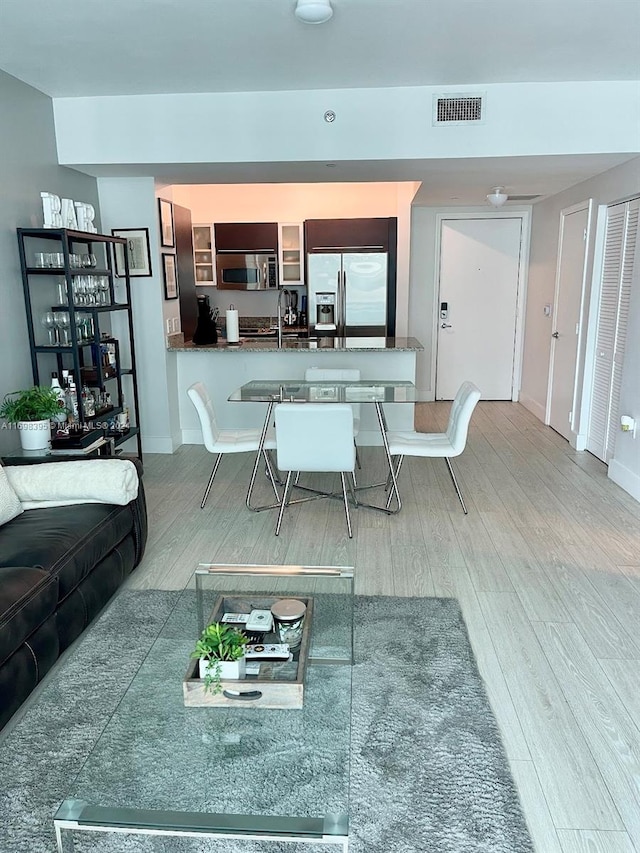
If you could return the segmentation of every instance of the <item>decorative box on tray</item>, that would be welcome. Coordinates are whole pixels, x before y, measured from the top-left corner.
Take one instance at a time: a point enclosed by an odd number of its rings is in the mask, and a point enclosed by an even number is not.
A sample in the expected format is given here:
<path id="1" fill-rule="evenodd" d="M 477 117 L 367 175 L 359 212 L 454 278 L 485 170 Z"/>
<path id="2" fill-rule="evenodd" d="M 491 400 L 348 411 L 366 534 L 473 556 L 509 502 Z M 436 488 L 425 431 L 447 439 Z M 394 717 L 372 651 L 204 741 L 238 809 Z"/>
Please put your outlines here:
<path id="1" fill-rule="evenodd" d="M 221 680 L 221 690 L 217 693 L 210 689 L 205 691 L 205 680 L 199 677 L 199 659 L 192 659 L 183 680 L 184 705 L 194 707 L 204 706 L 219 707 L 255 707 L 277 709 L 299 709 L 303 707 L 304 681 L 309 651 L 313 613 L 313 598 L 308 596 L 295 596 L 306 607 L 300 645 L 290 649 L 289 660 L 251 657 L 247 662 L 249 669 L 244 678 L 236 680 Z M 250 596 L 236 595 L 218 595 L 207 624 L 222 622 L 225 614 L 250 614 L 253 610 L 269 611 L 273 605 L 283 600 L 283 596 Z M 268 650 L 270 646 L 282 645 L 282 641 L 275 626 L 273 630 L 260 634 L 261 644 Z M 252 674 L 250 664 L 259 664 L 258 674 Z M 242 623 L 237 626 L 242 629 Z"/>

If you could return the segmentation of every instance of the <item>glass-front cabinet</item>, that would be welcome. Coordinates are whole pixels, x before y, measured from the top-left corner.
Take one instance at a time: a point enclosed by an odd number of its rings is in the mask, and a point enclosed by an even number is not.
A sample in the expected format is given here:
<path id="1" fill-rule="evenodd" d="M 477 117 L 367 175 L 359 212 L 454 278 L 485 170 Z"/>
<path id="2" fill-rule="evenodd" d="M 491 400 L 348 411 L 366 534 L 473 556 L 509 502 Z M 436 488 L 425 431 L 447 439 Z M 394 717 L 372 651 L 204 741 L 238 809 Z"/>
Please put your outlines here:
<path id="1" fill-rule="evenodd" d="M 127 245 L 124 238 L 58 228 L 18 228 L 18 239 L 34 385 L 50 385 L 53 375 L 68 378 L 66 407 L 69 413 L 69 422 L 99 430 L 118 447 L 131 440 L 137 446 L 137 456 L 141 457 L 140 427 L 128 259 L 123 252 L 124 268 L 122 275 L 116 275 L 115 250 Z"/>
<path id="2" fill-rule="evenodd" d="M 304 279 L 303 223 L 283 223 L 278 225 L 279 231 L 279 269 L 281 286 L 294 285 L 304 285 Z"/>
<path id="3" fill-rule="evenodd" d="M 193 232 L 194 259 L 195 279 L 196 285 L 205 286 L 216 286 L 215 273 L 215 251 L 213 239 L 213 230 L 212 225 L 193 225 Z"/>

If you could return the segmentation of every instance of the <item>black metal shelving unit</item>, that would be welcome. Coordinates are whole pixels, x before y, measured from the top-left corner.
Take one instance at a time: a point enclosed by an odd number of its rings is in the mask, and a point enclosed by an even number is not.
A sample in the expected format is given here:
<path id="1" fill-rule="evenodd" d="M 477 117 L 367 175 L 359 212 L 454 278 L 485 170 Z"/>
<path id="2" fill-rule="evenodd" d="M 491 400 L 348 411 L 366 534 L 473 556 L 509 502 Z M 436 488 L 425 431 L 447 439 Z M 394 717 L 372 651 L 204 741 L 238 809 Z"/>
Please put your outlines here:
<path id="1" fill-rule="evenodd" d="M 59 377 L 65 369 L 74 375 L 80 423 L 103 429 L 106 436 L 112 439 L 116 448 L 130 441 L 135 441 L 138 459 L 142 457 L 133 321 L 131 306 L 131 289 L 125 238 L 57 228 L 19 228 L 17 231 L 34 385 L 49 384 L 51 372 L 57 370 Z M 69 316 L 68 331 L 64 328 L 64 340 L 46 341 L 47 331 L 38 320 L 38 316 L 48 312 L 66 312 Z M 82 404 L 82 388 L 84 384 L 110 393 L 112 406 L 97 410 L 94 416 L 86 417 Z M 102 293 L 103 302 L 81 302 L 76 286 L 81 276 L 107 282 L 109 287 L 93 294 Z M 105 424 L 123 412 L 125 401 L 129 410 L 130 425 L 127 431 L 107 429 Z M 112 334 L 112 317 L 126 314 L 126 324 L 120 323 L 120 329 L 126 329 L 126 342 Z M 121 255 L 125 274 L 116 278 L 115 252 L 118 245 L 122 246 Z M 75 266 L 71 260 L 78 256 L 82 258 L 95 257 L 95 266 Z M 36 265 L 36 257 L 42 254 L 55 257 L 55 266 Z M 105 364 L 104 357 L 110 345 L 115 355 L 113 363 Z M 123 377 L 131 377 L 126 383 L 127 399 Z"/>

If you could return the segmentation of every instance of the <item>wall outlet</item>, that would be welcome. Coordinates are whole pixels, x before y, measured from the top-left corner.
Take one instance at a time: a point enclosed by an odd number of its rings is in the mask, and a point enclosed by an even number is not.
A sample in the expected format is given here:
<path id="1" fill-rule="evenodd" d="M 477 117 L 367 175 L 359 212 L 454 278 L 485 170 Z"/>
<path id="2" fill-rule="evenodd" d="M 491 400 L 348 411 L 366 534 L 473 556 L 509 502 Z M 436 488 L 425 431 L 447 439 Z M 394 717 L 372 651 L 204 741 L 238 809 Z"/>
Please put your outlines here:
<path id="1" fill-rule="evenodd" d="M 175 317 L 174 319 L 173 317 L 173 332 L 175 333 L 179 333 L 180 329 L 180 319 L 179 317 Z"/>
<path id="2" fill-rule="evenodd" d="M 167 334 L 171 334 L 172 332 L 172 319 L 167 317 L 166 322 L 166 328 Z"/>

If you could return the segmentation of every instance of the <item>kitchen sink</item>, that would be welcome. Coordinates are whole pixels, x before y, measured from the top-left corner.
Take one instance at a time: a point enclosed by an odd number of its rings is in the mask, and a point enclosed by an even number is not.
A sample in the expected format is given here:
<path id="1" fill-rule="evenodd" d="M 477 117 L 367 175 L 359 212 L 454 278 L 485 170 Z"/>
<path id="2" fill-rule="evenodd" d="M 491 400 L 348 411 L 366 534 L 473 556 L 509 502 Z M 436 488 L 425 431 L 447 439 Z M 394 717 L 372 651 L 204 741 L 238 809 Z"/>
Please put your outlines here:
<path id="1" fill-rule="evenodd" d="M 269 339 L 278 338 L 278 329 L 254 329 L 240 330 L 240 337 L 250 340 Z M 308 330 L 283 330 L 282 335 L 282 339 L 295 339 L 308 337 Z"/>
<path id="2" fill-rule="evenodd" d="M 241 337 L 252 339 L 257 339 L 267 337 L 277 337 L 277 329 L 258 329 L 254 328 L 239 331 Z"/>

